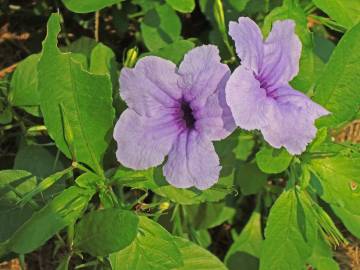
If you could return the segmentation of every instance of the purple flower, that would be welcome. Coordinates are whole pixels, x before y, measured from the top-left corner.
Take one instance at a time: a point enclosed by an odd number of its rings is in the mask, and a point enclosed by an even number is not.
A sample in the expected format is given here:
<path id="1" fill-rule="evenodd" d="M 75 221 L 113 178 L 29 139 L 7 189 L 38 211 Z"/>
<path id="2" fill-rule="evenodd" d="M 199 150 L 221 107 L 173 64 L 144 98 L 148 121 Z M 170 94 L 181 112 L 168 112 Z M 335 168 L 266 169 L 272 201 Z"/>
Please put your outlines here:
<path id="1" fill-rule="evenodd" d="M 163 168 L 164 175 L 168 182 L 177 187 L 185 188 L 194 186 L 200 189 L 206 189 L 212 185 L 218 180 L 220 171 L 219 159 L 211 141 L 223 139 L 235 129 L 235 124 L 225 100 L 225 85 L 230 75 L 229 67 L 220 63 L 218 49 L 214 46 L 208 45 L 195 48 L 186 54 L 179 68 L 171 62 L 158 57 L 151 56 L 140 59 L 134 69 L 123 68 L 120 76 L 121 96 L 129 106 L 122 114 L 115 127 L 114 137 L 118 144 L 118 148 L 116 153 L 118 161 L 127 167 L 135 169 L 146 169 L 161 164 L 167 154 L 167 160 Z"/>
<path id="2" fill-rule="evenodd" d="M 299 68 L 299 60 L 301 53 L 301 42 L 294 32 L 295 24 L 292 20 L 277 21 L 273 25 L 272 31 L 264 42 L 259 27 L 250 18 L 240 17 L 238 23 L 230 21 L 229 32 L 235 42 L 237 54 L 241 60 L 241 64 L 232 74 L 226 86 L 226 100 L 233 114 L 236 124 L 247 131 L 257 129 L 261 131 L 266 141 L 275 148 L 285 147 L 292 154 L 300 154 L 305 150 L 307 144 L 316 136 L 316 128 L 313 122 L 318 118 L 330 113 L 319 105 L 315 103 L 305 95 L 293 89 L 288 83 L 297 75 Z"/>

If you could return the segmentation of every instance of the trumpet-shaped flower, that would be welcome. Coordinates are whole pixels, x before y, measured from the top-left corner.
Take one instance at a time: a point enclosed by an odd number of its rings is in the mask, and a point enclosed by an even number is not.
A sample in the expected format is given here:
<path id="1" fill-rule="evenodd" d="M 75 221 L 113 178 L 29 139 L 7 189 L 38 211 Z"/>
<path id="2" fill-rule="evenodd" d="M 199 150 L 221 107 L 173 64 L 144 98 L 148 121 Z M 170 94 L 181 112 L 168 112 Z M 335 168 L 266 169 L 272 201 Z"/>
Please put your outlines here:
<path id="1" fill-rule="evenodd" d="M 145 169 L 159 165 L 164 161 L 165 156 L 168 156 L 163 169 L 164 176 L 169 183 L 177 187 L 185 188 L 194 186 L 200 189 L 206 189 L 212 185 L 218 180 L 220 171 L 219 159 L 211 141 L 223 139 L 235 129 L 235 124 L 225 100 L 225 86 L 230 74 L 229 68 L 220 62 L 218 50 L 215 46 L 206 45 L 195 48 L 186 54 L 178 69 L 172 62 L 153 56 L 145 57 L 139 60 L 133 69 L 123 68 L 120 76 L 121 96 L 129 106 L 121 115 L 115 127 L 114 136 L 118 146 L 116 154 L 118 161 L 127 167 L 135 169 Z"/>
<path id="2" fill-rule="evenodd" d="M 274 23 L 271 33 L 264 42 L 259 27 L 250 19 L 241 16 L 237 22 L 230 22 L 229 33 L 235 42 L 236 51 L 241 61 L 241 66 L 237 67 L 231 76 L 226 86 L 226 100 L 233 114 L 236 124 L 243 129 L 250 130 L 256 129 L 261 131 L 266 141 L 275 148 L 285 147 L 291 154 L 300 154 L 305 150 L 307 144 L 316 136 L 316 128 L 314 123 L 316 119 L 329 113 L 326 109 L 315 103 L 305 95 L 293 89 L 288 83 L 297 75 L 299 68 L 299 60 L 301 53 L 301 43 L 295 32 L 295 23 L 291 20 L 278 21 Z"/>

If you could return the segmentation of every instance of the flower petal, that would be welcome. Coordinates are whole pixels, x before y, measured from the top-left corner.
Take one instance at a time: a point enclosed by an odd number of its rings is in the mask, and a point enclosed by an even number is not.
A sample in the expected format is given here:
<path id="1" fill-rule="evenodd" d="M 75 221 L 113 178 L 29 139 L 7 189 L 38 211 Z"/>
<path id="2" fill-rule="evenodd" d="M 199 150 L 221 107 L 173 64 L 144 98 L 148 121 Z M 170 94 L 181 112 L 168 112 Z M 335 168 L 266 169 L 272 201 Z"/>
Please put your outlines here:
<path id="1" fill-rule="evenodd" d="M 203 106 L 209 96 L 213 94 L 217 89 L 219 84 L 230 71 L 227 65 L 221 63 L 220 60 L 219 52 L 216 46 L 212 45 L 202 45 L 204 46 L 197 47 L 188 52 L 185 56 L 183 61 L 180 65 L 178 73 L 180 74 L 181 78 L 179 85 L 183 90 L 184 98 L 194 106 Z"/>
<path id="2" fill-rule="evenodd" d="M 168 159 L 163 168 L 163 172 L 165 177 L 168 182 L 176 187 L 183 188 L 194 186 L 199 189 L 203 190 L 208 188 L 218 181 L 221 168 L 219 164 L 219 159 L 211 142 L 205 137 L 194 130 L 183 132 L 179 135 L 176 142 L 168 155 Z"/>
<path id="3" fill-rule="evenodd" d="M 307 144 L 311 142 L 315 137 L 316 133 L 316 128 L 314 122 L 319 117 L 329 114 L 327 110 L 314 102 L 305 95 L 293 89 L 290 86 L 286 85 L 278 89 L 272 94 L 273 98 L 267 107 L 266 116 L 268 124 L 260 129 L 266 141 L 267 141 L 274 147 L 279 148 L 283 146 L 292 154 L 301 154 L 306 148 Z"/>
<path id="4" fill-rule="evenodd" d="M 270 124 L 262 128 L 261 130 L 265 140 L 271 145 L 276 148 L 279 148 L 283 146 L 292 154 L 301 154 L 306 148 L 307 144 L 311 142 L 314 138 L 316 134 L 316 128 L 313 121 L 310 121 L 307 117 L 303 117 L 306 112 L 302 109 L 290 104 L 285 104 L 277 105 L 279 104 L 273 106 L 273 112 L 267 116 L 272 115 L 271 120 L 268 120 Z"/>
<path id="5" fill-rule="evenodd" d="M 116 154 L 118 161 L 127 167 L 135 169 L 146 169 L 160 164 L 163 162 L 164 158 L 169 152 L 179 132 L 179 127 L 174 122 L 173 117 L 170 113 L 157 118 L 151 118 L 137 114 L 133 109 L 126 109 L 121 115 L 114 129 L 114 138 L 117 143 L 117 150 Z"/>
<path id="6" fill-rule="evenodd" d="M 232 112 L 236 124 L 240 127 L 247 130 L 259 129 L 263 126 L 267 124 L 266 118 L 265 116 L 268 99 L 266 95 L 266 91 L 260 87 L 260 83 L 254 76 L 251 71 L 247 70 L 240 65 L 232 74 L 226 86 L 226 100 Z"/>
<path id="7" fill-rule="evenodd" d="M 320 105 L 311 100 L 309 97 L 302 93 L 293 89 L 288 84 L 277 89 L 273 94 L 276 99 L 278 103 L 285 104 L 289 103 L 302 109 L 306 114 L 305 118 L 306 116 L 310 121 L 314 121 L 318 118 L 329 114 L 331 113 Z"/>
<path id="8" fill-rule="evenodd" d="M 199 132 L 206 135 L 210 140 L 219 140 L 225 138 L 232 133 L 235 128 L 235 123 L 231 112 L 226 102 L 225 93 L 225 85 L 228 80 L 229 76 L 225 76 L 218 86 L 218 89 L 207 100 L 204 106 L 195 111 L 195 117 L 197 120 L 195 124 L 195 129 Z"/>
<path id="9" fill-rule="evenodd" d="M 247 17 L 239 17 L 238 22 L 230 22 L 229 27 L 229 33 L 234 41 L 235 41 L 236 51 L 238 55 L 241 60 L 241 65 L 248 69 L 254 71 L 256 75 L 260 70 L 262 66 L 264 52 L 263 51 L 263 38 L 260 30 L 256 23 Z"/>
<path id="10" fill-rule="evenodd" d="M 281 21 L 276 21 L 273 25 L 272 30 L 266 40 L 264 46 L 264 57 L 263 68 L 261 69 L 260 76 L 262 81 L 266 82 L 267 88 L 273 88 L 276 86 L 282 85 L 292 80 L 297 74 L 299 70 L 299 61 L 301 54 L 302 45 L 298 37 L 295 32 L 295 23 L 291 20 L 285 20 Z"/>
<path id="11" fill-rule="evenodd" d="M 139 114 L 148 117 L 157 115 L 162 113 L 164 109 L 174 106 L 182 96 L 181 89 L 178 88 L 177 83 L 179 79 L 179 76 L 176 72 L 176 65 L 171 62 L 155 56 L 148 56 L 139 60 L 134 69 L 124 68 L 122 69 L 120 77 L 121 96 L 126 102 L 128 106 Z"/>

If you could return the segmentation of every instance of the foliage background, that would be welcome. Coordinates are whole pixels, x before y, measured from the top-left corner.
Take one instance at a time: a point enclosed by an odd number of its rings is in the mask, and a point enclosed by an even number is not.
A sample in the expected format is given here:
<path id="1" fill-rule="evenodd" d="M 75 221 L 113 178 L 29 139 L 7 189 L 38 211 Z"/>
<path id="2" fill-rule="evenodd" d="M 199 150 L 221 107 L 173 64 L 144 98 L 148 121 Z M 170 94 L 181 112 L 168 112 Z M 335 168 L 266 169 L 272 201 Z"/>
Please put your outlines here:
<path id="1" fill-rule="evenodd" d="M 77 0 L 37 1 L 4 0 L 0 4 L 0 170 L 0 257 L 2 261 L 16 258 L 30 269 L 240 269 L 310 269 L 358 269 L 360 258 L 356 252 L 360 236 L 359 187 L 360 179 L 359 146 L 355 143 L 334 141 L 335 136 L 344 125 L 359 117 L 360 47 L 360 2 L 356 0 L 198 0 L 129 0 L 125 1 L 105 0 L 90 1 L 88 6 Z M 238 131 L 215 145 L 223 166 L 219 183 L 203 193 L 195 189 L 179 190 L 168 185 L 157 168 L 142 172 L 135 172 L 119 166 L 115 159 L 115 145 L 111 138 L 113 124 L 125 107 L 118 95 L 118 73 L 123 66 L 132 67 L 138 58 L 147 55 L 157 55 L 179 63 L 186 52 L 197 45 L 212 43 L 219 47 L 223 62 L 234 68 L 239 64 L 227 31 L 228 22 L 246 15 L 256 20 L 265 35 L 270 31 L 272 22 L 289 18 L 295 20 L 303 48 L 299 75 L 291 82 L 294 88 L 307 94 L 331 111 L 332 115 L 318 121 L 319 134 L 301 157 L 292 157 L 284 150 L 274 150 L 263 141 L 259 133 Z M 71 85 L 71 80 L 79 86 L 75 92 Z"/>

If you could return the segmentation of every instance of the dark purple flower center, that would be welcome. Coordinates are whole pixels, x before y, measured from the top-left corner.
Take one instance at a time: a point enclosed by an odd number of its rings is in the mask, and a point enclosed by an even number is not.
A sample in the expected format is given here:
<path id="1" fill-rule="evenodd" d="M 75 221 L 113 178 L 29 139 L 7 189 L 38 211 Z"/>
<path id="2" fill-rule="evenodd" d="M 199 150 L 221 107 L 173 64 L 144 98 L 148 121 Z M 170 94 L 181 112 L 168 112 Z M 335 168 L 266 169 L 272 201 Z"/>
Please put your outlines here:
<path id="1" fill-rule="evenodd" d="M 260 88 L 264 89 L 266 92 L 267 97 L 270 97 L 276 99 L 275 92 L 276 89 L 270 89 L 272 88 L 271 85 L 267 84 L 269 83 L 259 75 L 257 75 L 254 73 L 253 73 L 255 78 L 260 82 Z"/>
<path id="2" fill-rule="evenodd" d="M 193 111 L 189 103 L 185 101 L 182 101 L 181 104 L 181 108 L 183 115 L 183 120 L 185 121 L 186 125 L 187 128 L 192 129 L 194 126 L 196 120 L 195 119 L 194 114 L 193 116 Z"/>

